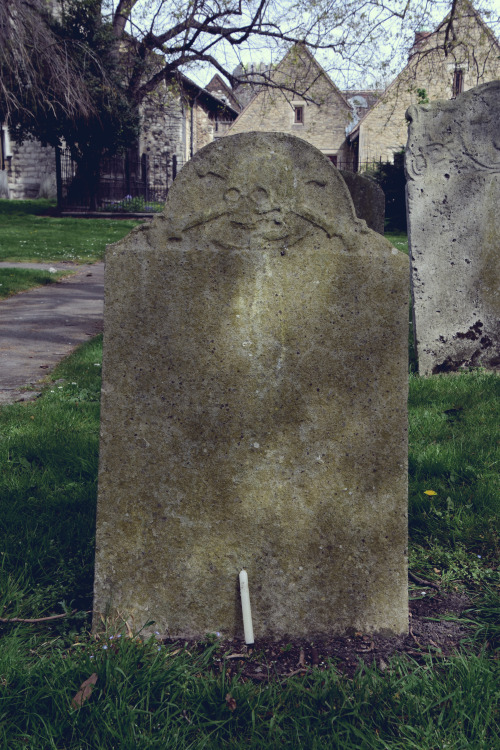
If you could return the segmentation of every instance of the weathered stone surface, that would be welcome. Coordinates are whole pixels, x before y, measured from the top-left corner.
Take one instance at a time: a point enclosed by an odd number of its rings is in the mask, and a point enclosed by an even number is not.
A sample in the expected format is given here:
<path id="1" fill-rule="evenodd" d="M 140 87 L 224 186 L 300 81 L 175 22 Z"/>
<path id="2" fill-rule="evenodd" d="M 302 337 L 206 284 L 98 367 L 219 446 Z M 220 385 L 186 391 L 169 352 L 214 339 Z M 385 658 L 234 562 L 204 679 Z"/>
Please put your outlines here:
<path id="1" fill-rule="evenodd" d="M 357 173 L 346 170 L 339 170 L 347 186 L 354 204 L 355 212 L 357 217 L 366 221 L 368 227 L 383 235 L 384 233 L 385 209 L 385 195 L 383 190 L 374 180 L 367 177 L 360 173 Z"/>
<path id="2" fill-rule="evenodd" d="M 413 304 L 419 372 L 424 375 L 457 370 L 463 367 L 480 365 L 493 369 L 500 368 L 500 243 L 499 220 L 500 194 L 500 80 L 470 90 L 451 101 L 443 101 L 408 109 L 407 117 L 410 122 L 406 159 L 409 239 L 411 262 Z"/>
<path id="3" fill-rule="evenodd" d="M 226 635 L 242 633 L 238 583 L 240 569 L 248 569 L 255 637 L 342 632 L 346 630 L 406 632 L 407 626 L 406 519 L 407 498 L 406 439 L 408 258 L 355 218 L 349 194 L 337 170 L 312 146 L 289 135 L 248 133 L 225 138 L 203 149 L 185 166 L 172 187 L 164 214 L 107 250 L 105 324 L 95 600 L 96 625 L 101 612 L 131 620 L 137 628 L 154 619 L 156 629 L 177 636 L 198 637 L 215 630 Z"/>

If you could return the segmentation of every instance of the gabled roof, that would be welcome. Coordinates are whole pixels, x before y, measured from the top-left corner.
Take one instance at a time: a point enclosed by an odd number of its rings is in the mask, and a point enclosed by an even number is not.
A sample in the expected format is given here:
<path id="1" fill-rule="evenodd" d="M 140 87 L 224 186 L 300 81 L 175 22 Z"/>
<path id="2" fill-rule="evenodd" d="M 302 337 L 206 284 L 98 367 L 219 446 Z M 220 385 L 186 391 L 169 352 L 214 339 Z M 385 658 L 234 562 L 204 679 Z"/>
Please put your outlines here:
<path id="1" fill-rule="evenodd" d="M 241 111 L 241 107 L 232 89 L 225 82 L 217 72 L 212 78 L 208 85 L 204 88 L 209 92 L 222 101 L 226 100 L 229 105 L 237 112 Z"/>
<path id="2" fill-rule="evenodd" d="M 184 93 L 203 104 L 209 109 L 228 116 L 228 119 L 234 119 L 238 114 L 238 110 L 229 104 L 221 100 L 206 89 L 201 87 L 193 81 L 183 74 L 180 75 L 180 85 Z"/>
<path id="3" fill-rule="evenodd" d="M 310 65 L 317 70 L 317 75 L 314 81 L 308 84 L 307 89 L 303 91 L 296 91 L 293 95 L 308 99 L 308 92 L 320 76 L 328 83 L 334 93 L 341 101 L 348 111 L 350 107 L 342 93 L 334 83 L 328 74 L 318 62 L 314 56 L 304 44 L 294 44 L 288 51 L 282 59 L 273 70 L 268 71 L 270 80 L 276 79 L 280 73 L 285 71 L 289 63 L 289 58 L 297 53 L 302 63 L 306 57 Z M 279 80 L 274 87 L 269 87 L 264 84 L 256 84 L 262 87 L 244 108 L 229 129 L 229 134 L 234 124 L 256 103 L 259 98 L 265 95 L 266 91 L 280 90 Z M 312 95 L 310 98 L 314 102 Z"/>
<path id="4" fill-rule="evenodd" d="M 408 62 L 396 77 L 379 96 L 377 101 L 371 106 L 348 135 L 348 139 L 353 142 L 359 134 L 359 131 L 364 122 L 378 106 L 386 100 L 386 95 L 396 87 L 407 71 L 416 52 L 422 51 L 437 39 L 438 35 L 444 32 L 450 19 L 450 12 L 445 17 L 432 32 L 417 32 L 414 44 L 410 51 Z M 486 24 L 469 0 L 458 0 L 457 5 L 457 20 L 470 14 L 487 35 L 490 43 L 500 51 L 500 44 L 492 31 Z"/>
<path id="5" fill-rule="evenodd" d="M 290 49 L 276 68 L 276 72 L 277 72 L 284 68 L 288 61 L 288 58 L 294 54 L 298 54 L 302 61 L 304 55 L 308 58 L 312 66 L 316 67 L 320 75 L 323 76 L 336 95 L 340 98 L 347 107 L 349 106 L 341 90 L 333 82 L 329 75 L 317 60 L 305 44 L 295 44 Z"/>
<path id="6" fill-rule="evenodd" d="M 497 49 L 500 53 L 500 43 L 493 32 L 484 21 L 479 12 L 475 9 L 470 0 L 457 0 L 457 7 L 463 10 L 455 15 L 458 18 L 463 17 L 465 13 L 473 16 L 476 22 L 482 29 L 484 33 L 488 36 L 490 41 Z M 438 33 L 449 23 L 450 13 L 447 14 L 447 15 L 435 30 L 433 33 Z"/>

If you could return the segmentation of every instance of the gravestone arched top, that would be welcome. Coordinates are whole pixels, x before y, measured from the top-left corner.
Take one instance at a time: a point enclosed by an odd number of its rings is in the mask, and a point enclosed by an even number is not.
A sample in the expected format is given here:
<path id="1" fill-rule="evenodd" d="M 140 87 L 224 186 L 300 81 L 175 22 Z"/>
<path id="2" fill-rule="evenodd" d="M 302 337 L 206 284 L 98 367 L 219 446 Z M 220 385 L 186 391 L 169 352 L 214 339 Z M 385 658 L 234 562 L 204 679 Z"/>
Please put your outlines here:
<path id="1" fill-rule="evenodd" d="M 358 218 L 342 176 L 323 154 L 304 141 L 281 133 L 247 133 L 225 138 L 200 151 L 176 178 L 163 214 L 108 249 L 106 259 L 104 353 L 94 623 L 123 621 L 147 636 L 152 628 L 171 637 L 199 639 L 210 631 L 234 638 L 241 632 L 239 597 L 234 586 L 243 567 L 250 580 L 255 637 L 309 637 L 346 631 L 406 633 L 408 625 L 407 582 L 407 412 L 408 258 Z"/>
<path id="2" fill-rule="evenodd" d="M 320 151 L 308 143 L 290 135 L 278 133 L 244 133 L 222 138 L 200 150 L 185 166 L 171 188 L 163 216 L 168 220 L 167 231 L 169 240 L 192 239 L 199 235 L 224 247 L 242 247 L 269 244 L 286 248 L 311 235 L 343 236 L 352 230 L 353 222 L 362 231 L 366 227 L 356 220 L 351 197 L 340 174 Z"/>

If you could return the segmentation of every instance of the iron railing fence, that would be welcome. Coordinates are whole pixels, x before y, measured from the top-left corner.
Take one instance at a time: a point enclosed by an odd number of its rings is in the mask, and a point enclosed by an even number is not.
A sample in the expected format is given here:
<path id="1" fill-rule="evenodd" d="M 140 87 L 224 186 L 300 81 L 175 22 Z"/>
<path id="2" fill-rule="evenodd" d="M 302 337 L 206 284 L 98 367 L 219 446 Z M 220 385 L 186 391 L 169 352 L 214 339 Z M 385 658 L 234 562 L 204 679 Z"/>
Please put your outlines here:
<path id="1" fill-rule="evenodd" d="M 109 157 L 101 160 L 98 177 L 92 186 L 89 179 L 73 160 L 69 150 L 60 150 L 57 158 L 58 186 L 58 202 L 60 208 L 85 211 L 113 212 L 154 213 L 162 210 L 167 197 L 169 187 L 177 173 L 177 156 L 168 154 L 160 157 L 144 153 L 140 156 L 132 151 L 120 156 Z M 383 159 L 358 162 L 353 158 L 344 160 L 332 155 L 330 159 L 337 168 L 349 171 L 370 172 L 375 170 Z"/>
<path id="2" fill-rule="evenodd" d="M 339 158 L 337 161 L 331 160 L 338 169 L 347 171 L 363 173 L 366 172 L 374 172 L 379 165 L 383 163 L 383 159 L 381 157 L 377 160 L 370 160 L 360 161 L 352 159 L 343 160 Z"/>
<path id="3" fill-rule="evenodd" d="M 57 168 L 59 175 L 59 207 L 65 209 L 96 210 L 106 212 L 139 212 L 152 213 L 161 211 L 166 200 L 168 189 L 177 172 L 177 156 L 168 154 L 160 157 L 153 157 L 145 153 L 139 156 L 133 153 L 104 158 L 100 162 L 98 175 L 93 179 L 86 175 L 72 158 L 69 150 L 60 150 Z"/>

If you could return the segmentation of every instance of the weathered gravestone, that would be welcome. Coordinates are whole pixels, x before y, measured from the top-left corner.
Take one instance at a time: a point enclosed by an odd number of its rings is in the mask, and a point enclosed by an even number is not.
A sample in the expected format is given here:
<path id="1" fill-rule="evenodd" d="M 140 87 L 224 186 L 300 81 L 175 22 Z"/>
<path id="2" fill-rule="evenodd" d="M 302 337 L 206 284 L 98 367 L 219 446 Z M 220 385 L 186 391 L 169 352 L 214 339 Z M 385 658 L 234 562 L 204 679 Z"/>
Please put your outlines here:
<path id="1" fill-rule="evenodd" d="M 415 336 L 419 370 L 424 375 L 457 370 L 463 367 L 479 365 L 493 369 L 500 368 L 500 243 L 499 220 L 500 198 L 500 80 L 473 89 L 450 101 L 441 101 L 409 109 L 407 115 L 410 122 L 406 158 L 408 218 Z"/>
<path id="2" fill-rule="evenodd" d="M 352 201 L 338 171 L 312 146 L 289 135 L 246 133 L 222 139 L 199 151 L 176 178 L 162 216 L 108 249 L 107 258 L 95 614 L 131 620 L 137 629 L 153 619 L 153 629 L 188 638 L 215 631 L 228 635 L 242 633 L 237 577 L 242 567 L 248 571 L 256 637 L 342 632 L 346 630 L 405 632 L 407 628 L 406 515 L 407 502 L 406 433 L 408 260 L 354 217 Z"/>
<path id="3" fill-rule="evenodd" d="M 347 186 L 353 201 L 355 212 L 357 217 L 366 221 L 367 226 L 380 234 L 384 235 L 385 209 L 385 195 L 383 190 L 374 180 L 369 178 L 364 175 L 346 170 L 339 170 Z"/>

